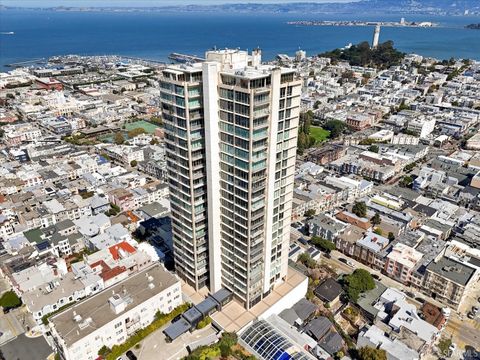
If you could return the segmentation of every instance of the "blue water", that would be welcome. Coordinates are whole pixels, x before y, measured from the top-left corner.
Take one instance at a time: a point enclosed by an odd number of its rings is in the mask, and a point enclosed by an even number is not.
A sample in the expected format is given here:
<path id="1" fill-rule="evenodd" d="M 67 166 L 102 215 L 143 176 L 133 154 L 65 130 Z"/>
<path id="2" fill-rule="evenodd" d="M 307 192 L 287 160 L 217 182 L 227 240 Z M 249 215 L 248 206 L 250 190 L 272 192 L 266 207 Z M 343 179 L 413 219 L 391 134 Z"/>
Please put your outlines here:
<path id="1" fill-rule="evenodd" d="M 220 47 L 251 49 L 258 46 L 262 48 L 265 59 L 272 59 L 278 53 L 292 54 L 299 48 L 306 50 L 309 55 L 366 40 L 371 41 L 373 29 L 369 27 L 307 27 L 286 25 L 286 21 L 307 19 L 326 20 L 344 19 L 361 20 L 399 20 L 399 16 L 374 17 L 349 15 L 335 16 L 319 16 L 275 14 L 248 15 L 244 14 L 170 13 L 159 13 L 61 12 L 34 10 L 5 10 L 0 13 L 0 32 L 14 31 L 16 35 L 0 35 L 0 65 L 25 60 L 64 54 L 98 55 L 103 54 L 118 54 L 166 61 L 169 53 L 176 52 L 203 55 L 204 51 L 215 46 Z M 440 58 L 458 57 L 480 59 L 480 31 L 463 29 L 464 25 L 471 23 L 480 23 L 480 17 L 453 17 L 405 16 L 406 20 L 439 22 L 443 27 L 426 29 L 420 28 L 382 28 L 381 40 L 393 40 L 400 50 Z"/>

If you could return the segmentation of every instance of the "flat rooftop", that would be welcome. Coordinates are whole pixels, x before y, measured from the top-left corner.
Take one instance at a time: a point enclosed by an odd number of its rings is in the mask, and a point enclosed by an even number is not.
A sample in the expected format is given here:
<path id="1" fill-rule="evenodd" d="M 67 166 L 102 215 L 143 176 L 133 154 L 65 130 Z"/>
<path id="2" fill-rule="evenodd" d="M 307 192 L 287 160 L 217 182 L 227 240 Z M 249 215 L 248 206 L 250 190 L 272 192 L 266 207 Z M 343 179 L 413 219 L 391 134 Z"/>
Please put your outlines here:
<path id="1" fill-rule="evenodd" d="M 475 273 L 475 269 L 454 260 L 444 257 L 443 257 L 436 262 L 432 262 L 427 266 L 427 270 L 433 272 L 458 284 L 464 286 L 468 283 L 474 274 Z"/>
<path id="2" fill-rule="evenodd" d="M 304 275 L 290 267 L 289 266 L 286 281 L 274 288 L 272 292 L 260 302 L 254 306 L 250 310 L 246 310 L 239 302 L 234 299 L 224 307 L 222 310 L 211 315 L 212 320 L 220 326 L 226 331 L 231 332 L 237 332 L 242 329 L 254 320 L 260 317 L 275 304 L 285 296 L 298 287 L 305 279 Z"/>
<path id="3" fill-rule="evenodd" d="M 123 312 L 130 310 L 178 282 L 179 280 L 160 265 L 155 265 L 135 275 L 131 276 L 123 281 L 73 306 L 49 319 L 65 342 L 68 347 L 89 334 L 94 330 L 100 328 L 108 323 L 112 321 L 120 315 L 115 313 L 110 306 L 109 299 L 115 294 L 128 298 L 126 308 Z M 80 321 L 75 321 L 74 316 L 81 317 Z M 81 326 L 82 322 L 86 322 L 86 326 Z M 154 287 L 149 286 L 149 283 L 155 284 Z"/>

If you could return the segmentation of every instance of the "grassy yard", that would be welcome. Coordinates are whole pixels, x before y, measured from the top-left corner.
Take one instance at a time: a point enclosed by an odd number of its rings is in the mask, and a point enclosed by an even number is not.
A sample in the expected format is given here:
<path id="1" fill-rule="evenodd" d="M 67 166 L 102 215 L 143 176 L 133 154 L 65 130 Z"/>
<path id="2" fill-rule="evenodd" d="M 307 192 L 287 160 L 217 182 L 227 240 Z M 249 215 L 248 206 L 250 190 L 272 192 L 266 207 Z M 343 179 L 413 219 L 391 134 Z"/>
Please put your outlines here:
<path id="1" fill-rule="evenodd" d="M 155 130 L 155 129 L 160 126 L 144 121 L 136 121 L 134 122 L 125 124 L 126 131 L 129 131 L 136 128 L 143 128 L 147 133 L 152 134 Z"/>
<path id="2" fill-rule="evenodd" d="M 316 127 L 312 126 L 310 129 L 310 135 L 314 137 L 317 143 L 319 142 L 323 142 L 324 141 L 329 137 L 330 133 L 329 131 L 324 129 L 321 127 Z"/>

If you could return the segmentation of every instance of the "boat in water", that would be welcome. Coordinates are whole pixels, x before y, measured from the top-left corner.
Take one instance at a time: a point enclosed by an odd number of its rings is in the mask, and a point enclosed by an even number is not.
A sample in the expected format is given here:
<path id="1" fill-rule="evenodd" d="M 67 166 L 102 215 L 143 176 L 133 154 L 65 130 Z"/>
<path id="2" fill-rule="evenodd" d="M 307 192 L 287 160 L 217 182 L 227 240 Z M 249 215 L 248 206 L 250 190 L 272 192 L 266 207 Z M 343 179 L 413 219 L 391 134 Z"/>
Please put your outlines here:
<path id="1" fill-rule="evenodd" d="M 8 32 L 0 32 L 1 35 L 12 35 L 16 34 L 12 31 Z"/>

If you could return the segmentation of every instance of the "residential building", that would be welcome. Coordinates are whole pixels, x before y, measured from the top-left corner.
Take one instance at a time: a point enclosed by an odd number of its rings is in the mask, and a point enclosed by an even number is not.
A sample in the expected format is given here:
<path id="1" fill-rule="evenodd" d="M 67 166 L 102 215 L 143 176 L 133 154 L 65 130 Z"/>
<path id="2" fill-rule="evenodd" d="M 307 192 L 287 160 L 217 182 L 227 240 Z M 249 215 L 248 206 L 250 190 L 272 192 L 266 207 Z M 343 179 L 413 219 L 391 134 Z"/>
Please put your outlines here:
<path id="1" fill-rule="evenodd" d="M 459 307 L 464 297 L 465 291 L 475 278 L 476 269 L 461 263 L 455 260 L 444 257 L 441 257 L 440 259 L 433 261 L 427 266 L 423 286 L 423 290 L 431 297 L 455 309 Z"/>
<path id="2" fill-rule="evenodd" d="M 49 318 L 49 326 L 55 348 L 61 360 L 93 360 L 98 358 L 98 350 L 103 346 L 111 347 L 123 343 L 130 336 L 140 329 L 145 327 L 153 321 L 157 311 L 165 314 L 170 312 L 176 307 L 182 304 L 181 288 L 179 280 L 160 265 L 155 265 L 87 299 L 74 305 L 66 310 Z"/>
<path id="3" fill-rule="evenodd" d="M 214 50 L 206 53 L 206 62 L 179 66 L 171 66 L 163 70 L 160 86 L 167 152 L 167 166 L 170 186 L 173 236 L 177 273 L 197 290 L 207 285 L 213 292 L 225 286 L 247 309 L 256 304 L 286 277 L 288 265 L 289 239 L 301 82 L 296 77 L 294 69 L 285 69 L 261 64 L 261 52 L 257 48 L 250 56 L 246 51 L 232 50 Z"/>
<path id="4" fill-rule="evenodd" d="M 392 250 L 387 256 L 384 271 L 391 277 L 405 284 L 410 284 L 414 272 L 418 264 L 424 255 L 413 248 L 402 243 L 396 243 Z"/>

